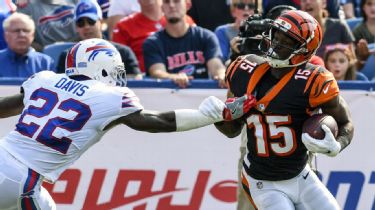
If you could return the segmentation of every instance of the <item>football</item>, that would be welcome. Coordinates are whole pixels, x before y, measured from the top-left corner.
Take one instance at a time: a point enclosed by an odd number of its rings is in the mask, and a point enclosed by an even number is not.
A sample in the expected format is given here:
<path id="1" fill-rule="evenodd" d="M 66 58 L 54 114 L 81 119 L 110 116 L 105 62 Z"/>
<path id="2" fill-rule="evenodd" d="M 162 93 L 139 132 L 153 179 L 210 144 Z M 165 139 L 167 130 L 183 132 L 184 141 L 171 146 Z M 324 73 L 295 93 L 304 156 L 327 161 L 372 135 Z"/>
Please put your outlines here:
<path id="1" fill-rule="evenodd" d="M 325 114 L 315 114 L 310 117 L 304 122 L 302 130 L 303 133 L 307 133 L 312 137 L 316 139 L 324 139 L 325 135 L 325 134 L 324 130 L 320 127 L 324 124 L 329 127 L 335 137 L 337 137 L 338 131 L 338 127 L 337 123 L 333 117 L 329 115 Z"/>

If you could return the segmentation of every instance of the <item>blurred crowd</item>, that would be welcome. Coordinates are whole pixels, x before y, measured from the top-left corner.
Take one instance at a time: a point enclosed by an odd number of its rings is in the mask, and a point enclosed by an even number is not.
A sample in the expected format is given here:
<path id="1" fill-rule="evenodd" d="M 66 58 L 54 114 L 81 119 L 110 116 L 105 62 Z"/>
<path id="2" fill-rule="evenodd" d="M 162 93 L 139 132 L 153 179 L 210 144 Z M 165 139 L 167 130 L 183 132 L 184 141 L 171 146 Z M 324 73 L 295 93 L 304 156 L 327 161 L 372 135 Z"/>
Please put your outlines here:
<path id="1" fill-rule="evenodd" d="M 78 41 L 93 38 L 101 38 L 111 41 L 120 52 L 127 71 L 128 77 L 137 80 L 148 78 L 169 79 L 182 88 L 186 88 L 192 79 L 208 79 L 217 80 L 219 87 L 226 88 L 224 79 L 226 66 L 233 60 L 234 55 L 239 55 L 243 37 L 239 37 L 241 24 L 255 14 L 260 14 L 265 19 L 276 6 L 285 5 L 308 12 L 321 24 L 324 34 L 322 44 L 310 63 L 323 65 L 332 72 L 337 80 L 360 80 L 365 81 L 374 79 L 375 71 L 373 67 L 375 63 L 375 0 L 214 0 L 63 0 L 0 0 L 0 60 L 2 67 L 0 78 L 11 77 L 26 78 L 42 70 L 49 70 L 61 73 L 65 71 L 65 58 L 69 49 Z"/>

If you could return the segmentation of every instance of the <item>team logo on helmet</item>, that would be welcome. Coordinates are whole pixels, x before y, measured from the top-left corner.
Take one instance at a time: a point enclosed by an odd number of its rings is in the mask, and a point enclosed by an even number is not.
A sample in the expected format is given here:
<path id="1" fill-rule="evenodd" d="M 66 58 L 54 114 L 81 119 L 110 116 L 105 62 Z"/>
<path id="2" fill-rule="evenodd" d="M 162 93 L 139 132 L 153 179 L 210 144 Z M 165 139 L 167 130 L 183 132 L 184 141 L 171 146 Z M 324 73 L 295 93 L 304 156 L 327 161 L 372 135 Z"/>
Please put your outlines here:
<path id="1" fill-rule="evenodd" d="M 90 57 L 89 55 L 88 61 L 92 61 L 96 59 L 95 58 L 100 52 L 104 52 L 107 55 L 111 57 L 115 55 L 116 54 L 116 50 L 113 48 L 109 46 L 104 43 L 98 43 L 98 44 L 92 47 L 87 48 L 86 51 L 87 52 L 91 52 Z"/>

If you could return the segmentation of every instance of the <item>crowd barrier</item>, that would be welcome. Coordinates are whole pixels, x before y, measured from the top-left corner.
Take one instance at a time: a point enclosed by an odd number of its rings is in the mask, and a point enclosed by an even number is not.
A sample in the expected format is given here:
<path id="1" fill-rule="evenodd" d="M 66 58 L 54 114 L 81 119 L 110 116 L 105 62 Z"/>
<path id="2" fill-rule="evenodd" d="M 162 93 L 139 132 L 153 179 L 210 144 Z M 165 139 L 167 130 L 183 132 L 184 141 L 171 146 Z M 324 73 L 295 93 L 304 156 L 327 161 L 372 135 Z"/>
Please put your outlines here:
<path id="1" fill-rule="evenodd" d="M 236 210 L 237 167 L 240 141 L 239 137 L 230 140 L 221 134 L 212 125 L 191 131 L 175 133 L 148 133 L 135 131 L 125 126 L 119 126 L 108 132 L 103 139 L 91 148 L 75 163 L 66 171 L 54 185 L 48 184 L 43 185 L 48 189 L 58 205 L 58 209 L 95 209 L 168 210 Z M 355 134 L 351 145 L 335 158 L 330 158 L 318 154 L 317 163 L 323 182 L 337 199 L 344 210 L 375 210 L 375 168 L 373 147 L 375 148 L 373 119 L 375 119 L 375 100 L 373 90 L 375 83 L 351 82 L 341 82 L 339 85 L 343 96 L 349 104 L 355 127 Z M 128 84 L 138 96 L 146 109 L 159 110 L 165 111 L 180 108 L 197 108 L 200 102 L 208 95 L 213 95 L 225 100 L 226 89 L 217 89 L 217 82 L 199 80 L 193 81 L 189 89 L 178 89 L 169 81 L 144 80 L 146 81 L 129 81 Z M 0 96 L 10 95 L 18 92 L 20 81 L 0 81 Z M 4 135 L 13 129 L 18 117 L 13 117 L 6 119 L 1 119 L 0 134 Z"/>

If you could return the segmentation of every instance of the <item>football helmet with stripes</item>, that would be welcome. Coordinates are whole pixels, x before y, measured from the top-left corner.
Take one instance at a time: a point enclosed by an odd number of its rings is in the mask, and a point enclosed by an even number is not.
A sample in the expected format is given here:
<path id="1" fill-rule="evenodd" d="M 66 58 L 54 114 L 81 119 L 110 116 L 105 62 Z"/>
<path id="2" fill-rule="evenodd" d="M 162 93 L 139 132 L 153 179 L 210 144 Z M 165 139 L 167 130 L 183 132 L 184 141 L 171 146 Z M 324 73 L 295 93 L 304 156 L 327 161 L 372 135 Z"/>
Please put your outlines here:
<path id="1" fill-rule="evenodd" d="M 304 11 L 296 10 L 292 10 L 284 13 L 271 22 L 270 32 L 264 36 L 263 50 L 265 54 L 267 62 L 273 67 L 278 68 L 298 66 L 309 61 L 312 56 L 315 55 L 316 51 L 320 45 L 322 40 L 322 36 L 323 36 L 321 27 L 317 21 L 310 15 Z"/>
<path id="2" fill-rule="evenodd" d="M 101 39 L 94 38 L 81 41 L 74 45 L 69 51 L 66 58 L 66 68 L 65 73 L 69 76 L 79 75 L 83 75 L 88 77 L 92 79 L 98 80 L 111 86 L 126 86 L 126 74 L 124 66 L 120 54 L 116 48 L 109 42 L 105 40 Z"/>

